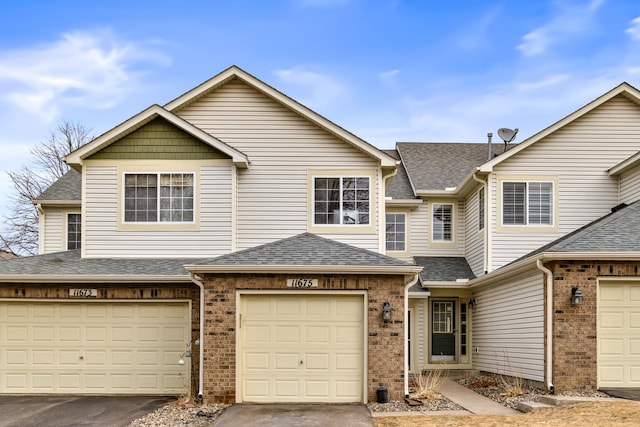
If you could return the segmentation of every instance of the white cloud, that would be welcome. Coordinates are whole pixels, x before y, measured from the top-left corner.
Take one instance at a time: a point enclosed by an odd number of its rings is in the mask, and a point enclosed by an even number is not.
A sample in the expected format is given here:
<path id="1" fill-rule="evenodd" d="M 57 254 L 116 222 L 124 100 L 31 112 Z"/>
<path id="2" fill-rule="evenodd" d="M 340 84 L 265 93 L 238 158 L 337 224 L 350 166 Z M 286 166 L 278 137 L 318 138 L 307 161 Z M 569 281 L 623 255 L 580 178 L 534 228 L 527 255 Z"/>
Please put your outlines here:
<path id="1" fill-rule="evenodd" d="M 554 45 L 563 41 L 574 38 L 589 32 L 594 24 L 594 18 L 605 0 L 592 0 L 585 4 L 575 4 L 575 2 L 554 2 L 553 4 L 557 9 L 554 15 L 548 23 L 529 32 L 522 37 L 521 43 L 516 48 L 521 51 L 524 56 L 537 56 L 545 53 Z"/>
<path id="2" fill-rule="evenodd" d="M 298 101 L 313 108 L 318 108 L 327 107 L 346 94 L 346 89 L 338 81 L 327 75 L 321 74 L 306 70 L 301 67 L 294 67 L 296 68 L 276 70 L 275 73 L 284 83 L 294 86 L 302 87 L 307 95 L 302 95 Z"/>
<path id="3" fill-rule="evenodd" d="M 379 80 L 380 80 L 384 83 L 393 85 L 397 83 L 396 79 L 398 75 L 400 72 L 400 70 L 396 69 L 392 70 L 390 70 L 379 74 L 378 76 Z"/>
<path id="4" fill-rule="evenodd" d="M 636 41 L 640 41 L 640 17 L 635 17 L 631 22 L 631 26 L 625 30 L 626 33 L 630 35 L 631 39 Z"/>
<path id="5" fill-rule="evenodd" d="M 119 40 L 109 30 L 98 32 L 77 32 L 65 34 L 57 41 L 38 46 L 0 52 L 0 92 L 4 93 L 4 100 L 17 106 L 48 121 L 52 120 L 59 116 L 66 106 L 81 106 L 85 108 L 108 108 L 118 103 L 135 87 L 142 72 L 136 68 L 140 63 L 169 64 L 169 59 L 158 51 L 146 48 L 143 44 Z"/>

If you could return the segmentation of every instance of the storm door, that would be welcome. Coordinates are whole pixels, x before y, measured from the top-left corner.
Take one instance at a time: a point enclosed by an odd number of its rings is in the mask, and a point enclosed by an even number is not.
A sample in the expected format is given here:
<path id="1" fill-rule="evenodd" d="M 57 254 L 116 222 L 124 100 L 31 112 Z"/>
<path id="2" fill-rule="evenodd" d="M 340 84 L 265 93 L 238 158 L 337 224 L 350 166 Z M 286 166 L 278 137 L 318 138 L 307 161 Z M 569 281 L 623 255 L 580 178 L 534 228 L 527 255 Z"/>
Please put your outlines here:
<path id="1" fill-rule="evenodd" d="M 456 361 L 456 331 L 455 300 L 432 300 L 431 305 L 431 362 Z"/>

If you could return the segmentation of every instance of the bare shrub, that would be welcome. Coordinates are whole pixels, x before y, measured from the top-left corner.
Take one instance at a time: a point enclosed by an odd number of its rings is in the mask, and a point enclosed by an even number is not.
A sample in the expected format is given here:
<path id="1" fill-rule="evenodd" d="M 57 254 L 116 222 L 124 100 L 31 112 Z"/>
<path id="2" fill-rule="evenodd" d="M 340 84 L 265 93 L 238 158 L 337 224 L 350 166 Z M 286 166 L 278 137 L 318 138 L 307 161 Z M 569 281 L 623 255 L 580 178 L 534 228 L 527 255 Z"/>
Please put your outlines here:
<path id="1" fill-rule="evenodd" d="M 421 371 L 419 375 L 414 376 L 416 391 L 408 396 L 413 399 L 418 399 L 430 401 L 440 400 L 444 397 L 440 393 L 436 391 L 444 379 L 443 376 L 443 369 L 439 368 L 426 371 Z"/>

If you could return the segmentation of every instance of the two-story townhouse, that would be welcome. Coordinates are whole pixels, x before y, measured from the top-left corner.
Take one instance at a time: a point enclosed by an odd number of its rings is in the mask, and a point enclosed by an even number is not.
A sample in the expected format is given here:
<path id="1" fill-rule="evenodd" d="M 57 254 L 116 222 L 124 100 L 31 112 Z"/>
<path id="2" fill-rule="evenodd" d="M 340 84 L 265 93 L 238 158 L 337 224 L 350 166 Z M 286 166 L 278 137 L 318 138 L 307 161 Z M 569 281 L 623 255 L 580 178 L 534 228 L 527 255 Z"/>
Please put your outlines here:
<path id="1" fill-rule="evenodd" d="M 375 398 L 378 386 L 386 386 L 390 398 L 399 399 L 406 395 L 407 379 L 404 357 L 406 286 L 416 282 L 420 267 L 384 254 L 385 187 L 397 170 L 398 161 L 240 69 L 234 66 L 163 106 L 153 105 L 65 157 L 72 170 L 39 197 L 42 255 L 3 262 L 0 273 L 0 393 L 173 394 L 192 391 L 205 400 L 231 402 L 364 402 Z"/>
<path id="2" fill-rule="evenodd" d="M 403 257 L 411 256 L 422 267 L 421 284 L 410 289 L 410 368 L 414 371 L 438 368 L 469 368 L 512 375 L 543 383 L 551 390 L 585 389 L 639 386 L 637 367 L 640 363 L 634 332 L 640 326 L 637 275 L 640 247 L 637 242 L 636 213 L 640 107 L 640 92 L 624 83 L 575 112 L 519 144 L 507 149 L 495 144 L 461 144 L 397 143 L 397 153 L 408 175 L 393 184 L 387 198 L 387 220 L 396 219 L 390 212 L 400 212 L 407 235 Z"/>
<path id="3" fill-rule="evenodd" d="M 639 141 L 640 92 L 625 83 L 507 151 L 502 144 L 398 143 L 395 150 L 381 151 L 234 66 L 162 107 L 152 106 L 66 157 L 73 169 L 39 197 L 41 255 L 0 262 L 0 393 L 173 394 L 190 389 L 204 400 L 231 402 L 364 402 L 375 398 L 377 386 L 387 386 L 391 400 L 407 393 L 408 370 L 472 368 L 535 380 L 554 390 L 638 386 L 638 352 L 633 330 L 639 326 L 638 247 Z"/>

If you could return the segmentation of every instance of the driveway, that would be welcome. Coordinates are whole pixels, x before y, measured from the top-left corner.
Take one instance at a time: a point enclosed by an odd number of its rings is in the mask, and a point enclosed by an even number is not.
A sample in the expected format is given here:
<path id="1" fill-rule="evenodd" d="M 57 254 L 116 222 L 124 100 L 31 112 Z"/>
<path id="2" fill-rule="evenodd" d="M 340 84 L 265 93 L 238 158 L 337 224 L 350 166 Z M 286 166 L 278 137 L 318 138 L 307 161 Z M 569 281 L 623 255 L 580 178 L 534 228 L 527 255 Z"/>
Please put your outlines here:
<path id="1" fill-rule="evenodd" d="M 599 390 L 611 396 L 625 399 L 630 400 L 640 401 L 640 388 L 604 388 Z"/>
<path id="2" fill-rule="evenodd" d="M 323 427 L 328 426 L 339 427 L 343 426 L 356 427 L 374 427 L 368 410 L 365 405 L 353 404 L 337 404 L 333 405 L 323 404 L 234 404 L 223 412 L 213 423 L 210 427 L 297 427 L 301 426 L 308 427 Z"/>
<path id="3" fill-rule="evenodd" d="M 0 396 L 0 427 L 34 427 L 38 426 L 61 427 L 96 426 L 122 427 L 126 426 L 132 421 L 162 406 L 175 398 L 171 397 L 160 397 L 130 396 L 108 397 L 40 396 Z"/>

